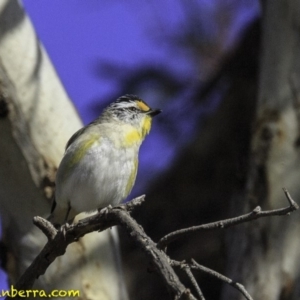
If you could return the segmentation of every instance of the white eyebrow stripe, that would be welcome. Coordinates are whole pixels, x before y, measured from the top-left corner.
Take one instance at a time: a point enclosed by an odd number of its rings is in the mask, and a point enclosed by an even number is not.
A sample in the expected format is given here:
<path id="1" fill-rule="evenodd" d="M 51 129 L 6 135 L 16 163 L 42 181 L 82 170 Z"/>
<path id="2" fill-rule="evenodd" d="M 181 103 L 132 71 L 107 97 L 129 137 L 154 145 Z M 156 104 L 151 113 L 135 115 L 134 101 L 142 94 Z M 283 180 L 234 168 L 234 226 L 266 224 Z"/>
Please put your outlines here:
<path id="1" fill-rule="evenodd" d="M 113 103 L 111 107 L 116 108 L 129 108 L 133 107 L 137 108 L 137 106 L 135 102 L 124 102 L 126 101 L 122 102 Z"/>

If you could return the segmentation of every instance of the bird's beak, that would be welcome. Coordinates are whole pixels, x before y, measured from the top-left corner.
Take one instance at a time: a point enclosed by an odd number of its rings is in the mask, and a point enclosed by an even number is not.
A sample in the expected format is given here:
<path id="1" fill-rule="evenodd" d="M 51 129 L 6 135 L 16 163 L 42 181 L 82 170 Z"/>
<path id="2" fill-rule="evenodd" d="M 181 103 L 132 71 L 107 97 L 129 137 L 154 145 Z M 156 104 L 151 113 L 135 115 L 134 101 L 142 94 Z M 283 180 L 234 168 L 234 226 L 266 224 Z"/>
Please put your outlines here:
<path id="1" fill-rule="evenodd" d="M 150 109 L 150 110 L 146 112 L 146 114 L 151 116 L 152 117 L 157 115 L 161 113 L 163 111 L 159 109 Z"/>

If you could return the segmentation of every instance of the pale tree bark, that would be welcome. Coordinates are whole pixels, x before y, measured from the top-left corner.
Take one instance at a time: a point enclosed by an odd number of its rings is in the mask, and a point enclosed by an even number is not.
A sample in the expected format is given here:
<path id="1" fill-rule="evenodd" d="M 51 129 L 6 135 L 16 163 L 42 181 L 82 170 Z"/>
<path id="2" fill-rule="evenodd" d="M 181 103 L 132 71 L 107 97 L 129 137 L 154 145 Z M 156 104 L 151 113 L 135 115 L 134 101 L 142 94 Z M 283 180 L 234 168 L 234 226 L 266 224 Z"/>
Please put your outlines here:
<path id="1" fill-rule="evenodd" d="M 252 145 L 247 184 L 244 191 L 239 191 L 238 196 L 232 198 L 232 205 L 237 213 L 259 205 L 264 209 L 280 207 L 283 200 L 282 187 L 286 187 L 294 199 L 299 202 L 300 196 L 300 158 L 299 154 L 300 136 L 300 25 L 300 2 L 296 0 L 264 1 L 262 48 L 262 54 L 260 68 L 259 91 L 257 104 L 256 119 L 252 139 Z M 273 218 L 262 220 L 253 224 L 248 224 L 234 231 L 230 234 L 228 246 L 229 250 L 228 275 L 231 279 L 241 281 L 254 299 L 274 300 L 278 299 L 300 299 L 300 222 L 299 211 L 287 218 Z M 223 293 L 223 299 L 243 299 L 238 295 L 229 288 L 225 287 Z"/>
<path id="2" fill-rule="evenodd" d="M 45 51 L 38 41 L 32 25 L 18 0 L 1 0 L 0 5 L 0 164 L 0 210 L 3 229 L 3 240 L 7 247 L 7 262 L 8 274 L 13 284 L 39 252 L 46 242 L 44 235 L 35 228 L 31 219 L 36 215 L 45 216 L 49 215 L 56 169 L 62 157 L 65 145 L 68 139 L 82 124 L 61 83 Z M 69 246 L 65 255 L 57 259 L 40 279 L 35 287 L 50 291 L 54 289 L 80 289 L 80 299 L 128 299 L 121 274 L 116 231 L 106 231 L 106 232 L 89 234 L 76 243 Z"/>

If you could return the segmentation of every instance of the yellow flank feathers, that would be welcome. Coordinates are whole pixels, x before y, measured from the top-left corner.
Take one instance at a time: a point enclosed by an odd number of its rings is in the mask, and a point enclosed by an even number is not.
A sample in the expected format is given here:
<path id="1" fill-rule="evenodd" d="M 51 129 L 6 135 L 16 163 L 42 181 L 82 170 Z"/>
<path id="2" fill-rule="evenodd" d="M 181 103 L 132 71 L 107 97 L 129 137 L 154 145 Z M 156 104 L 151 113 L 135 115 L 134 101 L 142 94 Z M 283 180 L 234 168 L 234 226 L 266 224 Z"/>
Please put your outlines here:
<path id="1" fill-rule="evenodd" d="M 138 107 L 143 111 L 145 111 L 145 112 L 150 110 L 150 107 L 143 102 L 142 101 L 138 101 L 136 102 Z"/>
<path id="2" fill-rule="evenodd" d="M 134 185 L 137 173 L 138 165 L 138 160 L 136 157 L 134 160 L 134 167 L 129 177 L 128 182 L 126 186 L 125 193 L 123 197 L 127 197 L 131 191 L 133 186 Z"/>
<path id="3" fill-rule="evenodd" d="M 89 137 L 88 141 L 83 141 L 81 146 L 79 147 L 77 147 L 77 149 L 73 156 L 72 157 L 69 162 L 69 167 L 71 168 L 79 163 L 86 153 L 96 141 L 99 141 L 99 135 L 95 134 Z"/>

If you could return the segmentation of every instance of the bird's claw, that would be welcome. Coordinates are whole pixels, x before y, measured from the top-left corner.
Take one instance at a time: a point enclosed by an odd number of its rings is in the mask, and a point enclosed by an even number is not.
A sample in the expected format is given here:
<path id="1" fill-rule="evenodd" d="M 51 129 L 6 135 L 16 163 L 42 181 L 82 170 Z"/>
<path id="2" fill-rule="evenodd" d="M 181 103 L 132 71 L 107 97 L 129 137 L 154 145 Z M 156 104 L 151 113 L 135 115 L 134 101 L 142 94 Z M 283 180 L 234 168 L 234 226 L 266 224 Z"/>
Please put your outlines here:
<path id="1" fill-rule="evenodd" d="M 109 210 L 113 208 L 111 207 L 113 206 L 109 205 L 106 207 L 98 209 L 98 212 L 102 214 L 106 214 L 105 215 L 109 212 Z"/>
<path id="2" fill-rule="evenodd" d="M 66 235 L 67 231 L 70 227 L 70 224 L 68 223 L 66 223 L 60 226 L 62 227 L 59 228 L 59 232 L 61 232 L 66 240 Z"/>
<path id="3" fill-rule="evenodd" d="M 120 204 L 121 205 L 115 206 L 115 208 L 125 211 L 127 211 L 126 207 L 124 205 Z"/>

